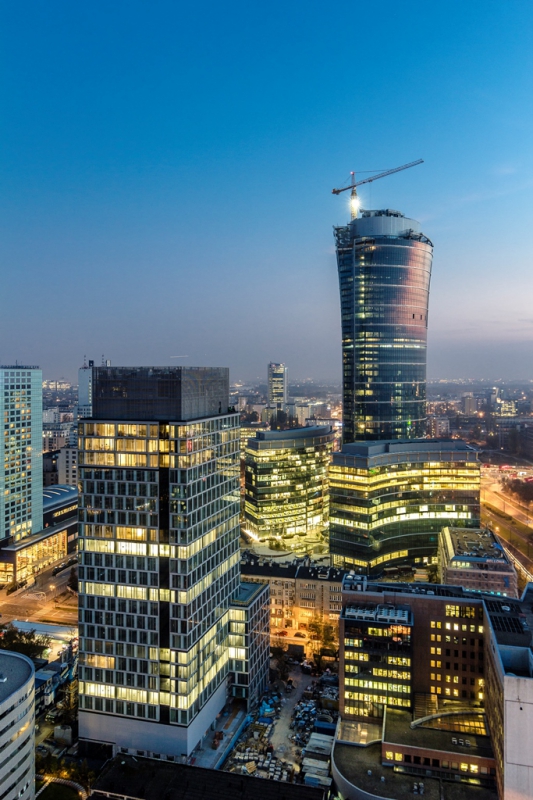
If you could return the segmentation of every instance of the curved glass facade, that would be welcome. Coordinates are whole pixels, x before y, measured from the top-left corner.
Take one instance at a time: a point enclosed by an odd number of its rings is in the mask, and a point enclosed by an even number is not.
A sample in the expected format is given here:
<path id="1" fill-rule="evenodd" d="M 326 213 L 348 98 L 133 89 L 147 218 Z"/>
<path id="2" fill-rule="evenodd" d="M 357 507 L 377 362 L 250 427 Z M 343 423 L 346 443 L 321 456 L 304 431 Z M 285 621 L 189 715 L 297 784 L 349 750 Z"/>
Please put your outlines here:
<path id="1" fill-rule="evenodd" d="M 433 248 L 431 242 L 419 232 L 417 222 L 404 218 L 400 212 L 386 211 L 363 212 L 363 217 L 335 230 L 340 290 L 343 358 L 343 442 L 348 443 L 361 440 L 421 438 L 426 435 L 426 347 L 429 291 Z"/>
<path id="2" fill-rule="evenodd" d="M 369 575 L 380 575 L 385 568 L 402 563 L 431 562 L 436 560 L 439 532 L 445 526 L 476 528 L 479 524 L 479 502 L 480 468 L 476 452 L 460 441 L 424 440 L 417 442 L 401 442 L 349 445 L 340 453 L 334 453 L 329 475 L 330 483 L 330 549 L 333 565 L 361 569 Z"/>

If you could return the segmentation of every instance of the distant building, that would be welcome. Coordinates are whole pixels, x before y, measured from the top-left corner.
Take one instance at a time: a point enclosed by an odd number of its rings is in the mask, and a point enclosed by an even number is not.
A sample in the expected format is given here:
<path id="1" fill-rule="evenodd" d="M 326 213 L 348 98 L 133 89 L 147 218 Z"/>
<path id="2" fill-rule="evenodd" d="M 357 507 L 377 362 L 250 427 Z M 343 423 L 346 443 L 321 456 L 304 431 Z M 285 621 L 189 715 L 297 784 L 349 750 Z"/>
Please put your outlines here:
<path id="1" fill-rule="evenodd" d="M 439 531 L 446 524 L 475 528 L 479 527 L 480 505 L 480 467 L 475 450 L 459 440 L 423 439 L 417 441 L 361 442 L 344 446 L 341 452 L 333 454 L 329 471 L 330 491 L 330 551 L 333 564 L 379 576 L 385 568 L 406 564 L 436 563 Z"/>
<path id="2" fill-rule="evenodd" d="M 474 393 L 464 393 L 462 396 L 462 409 L 464 414 L 468 416 L 474 415 L 477 411 L 477 401 L 473 394 Z"/>
<path id="3" fill-rule="evenodd" d="M 335 228 L 335 234 L 341 304 L 343 371 L 343 442 L 350 443 L 360 440 L 415 439 L 426 435 L 426 349 L 429 289 L 433 248 L 431 241 L 421 233 L 420 224 L 397 211 L 388 209 L 367 211 L 346 225 Z"/>
<path id="4" fill-rule="evenodd" d="M 0 434 L 0 541 L 11 538 L 17 541 L 42 529 L 42 494 L 43 484 L 42 443 L 42 371 L 37 367 L 16 365 L 0 367 L 0 411 L 3 422 Z"/>
<path id="5" fill-rule="evenodd" d="M 431 438 L 445 438 L 450 436 L 450 421 L 448 417 L 430 415 L 428 418 L 428 436 Z"/>
<path id="6" fill-rule="evenodd" d="M 59 484 L 58 462 L 59 451 L 45 451 L 42 458 L 43 468 L 43 486 L 47 487 Z"/>
<path id="7" fill-rule="evenodd" d="M 31 660 L 24 655 L 0 649 L 0 674 L 3 678 L 0 682 L 0 788 L 2 800 L 32 800 L 35 796 L 35 715 L 34 702 L 35 688 L 34 679 L 35 671 Z"/>
<path id="8" fill-rule="evenodd" d="M 288 368 L 283 364 L 270 362 L 268 366 L 268 406 L 284 410 L 284 406 L 288 401 Z"/>
<path id="9" fill-rule="evenodd" d="M 491 531 L 478 529 L 467 529 L 452 527 L 444 527 L 439 537 L 438 564 L 440 583 L 458 586 L 475 591 L 490 593 L 518 598 L 517 573 L 506 553 Z"/>
<path id="10" fill-rule="evenodd" d="M 333 444 L 333 434 L 329 426 L 275 431 L 257 431 L 255 438 L 248 439 L 245 454 L 245 516 L 244 531 L 255 539 L 267 540 L 274 537 L 287 546 L 299 546 L 305 543 L 311 548 L 323 542 L 329 523 L 329 498 L 328 467 Z"/>
<path id="11" fill-rule="evenodd" d="M 57 463 L 59 484 L 77 486 L 78 479 L 77 468 L 77 456 L 78 452 L 77 447 L 64 447 L 59 451 Z"/>

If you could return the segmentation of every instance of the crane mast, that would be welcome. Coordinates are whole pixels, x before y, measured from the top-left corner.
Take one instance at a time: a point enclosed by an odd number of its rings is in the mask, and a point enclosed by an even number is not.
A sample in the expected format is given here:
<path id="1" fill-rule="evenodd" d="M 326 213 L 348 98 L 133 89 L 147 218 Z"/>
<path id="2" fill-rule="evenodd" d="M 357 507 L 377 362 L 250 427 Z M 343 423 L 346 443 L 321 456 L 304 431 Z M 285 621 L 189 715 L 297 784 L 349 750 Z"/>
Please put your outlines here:
<path id="1" fill-rule="evenodd" d="M 388 176 L 423 163 L 423 158 L 383 172 L 371 177 L 355 182 L 355 173 L 351 171 L 351 182 L 349 186 L 332 190 L 333 194 L 338 195 L 347 190 L 351 190 L 350 198 L 351 216 L 351 220 L 356 219 L 359 208 L 359 199 L 357 193 L 357 187 L 363 184 L 370 183 L 378 179 Z"/>

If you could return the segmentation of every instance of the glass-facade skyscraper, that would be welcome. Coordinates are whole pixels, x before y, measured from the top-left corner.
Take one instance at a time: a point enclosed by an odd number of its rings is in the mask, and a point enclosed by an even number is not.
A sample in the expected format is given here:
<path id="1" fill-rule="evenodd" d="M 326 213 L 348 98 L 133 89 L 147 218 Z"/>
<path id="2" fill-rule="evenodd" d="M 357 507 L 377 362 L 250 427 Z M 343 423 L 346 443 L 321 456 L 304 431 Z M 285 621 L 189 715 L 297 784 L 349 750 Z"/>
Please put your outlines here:
<path id="1" fill-rule="evenodd" d="M 360 440 L 415 439 L 426 435 L 426 348 L 429 292 L 433 245 L 421 232 L 419 223 L 393 210 L 366 211 L 346 225 L 335 229 L 341 305 L 343 372 L 343 442 L 348 443 Z"/>
<path id="2" fill-rule="evenodd" d="M 268 366 L 268 405 L 272 407 L 283 409 L 288 401 L 288 369 L 284 364 L 278 363 L 270 362 Z"/>
<path id="3" fill-rule="evenodd" d="M 226 368 L 132 367 L 95 367 L 92 372 L 92 417 L 79 420 L 79 478 L 81 487 L 79 536 L 80 742 L 109 743 L 114 753 L 120 748 L 148 755 L 188 756 L 226 702 L 226 681 L 232 660 L 241 658 L 237 634 L 229 631 L 231 601 L 239 590 L 239 415 L 229 411 L 229 374 Z"/>
<path id="4" fill-rule="evenodd" d="M 0 434 L 0 541 L 10 538 L 16 542 L 31 534 L 41 531 L 43 523 L 42 428 L 42 372 L 37 366 L 0 366 L 0 408 L 2 419 L 2 428 Z"/>

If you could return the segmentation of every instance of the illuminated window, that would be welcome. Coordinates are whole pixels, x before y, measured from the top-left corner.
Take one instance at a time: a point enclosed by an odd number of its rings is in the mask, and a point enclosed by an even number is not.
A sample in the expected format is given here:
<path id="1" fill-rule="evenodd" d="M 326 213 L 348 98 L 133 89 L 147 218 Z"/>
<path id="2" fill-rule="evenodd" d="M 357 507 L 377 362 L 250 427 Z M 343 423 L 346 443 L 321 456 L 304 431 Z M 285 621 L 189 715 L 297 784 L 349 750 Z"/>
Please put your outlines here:
<path id="1" fill-rule="evenodd" d="M 402 753 L 400 753 L 396 752 L 394 758 L 395 761 L 400 762 L 404 759 L 403 758 Z"/>
<path id="2" fill-rule="evenodd" d="M 385 757 L 387 761 L 392 761 L 394 757 L 393 751 L 386 751 L 385 756 Z"/>

